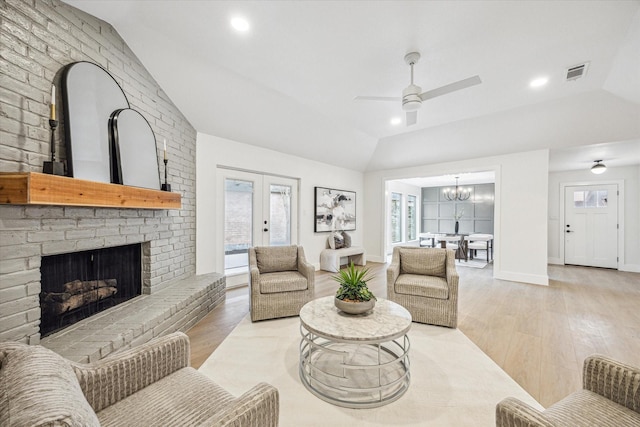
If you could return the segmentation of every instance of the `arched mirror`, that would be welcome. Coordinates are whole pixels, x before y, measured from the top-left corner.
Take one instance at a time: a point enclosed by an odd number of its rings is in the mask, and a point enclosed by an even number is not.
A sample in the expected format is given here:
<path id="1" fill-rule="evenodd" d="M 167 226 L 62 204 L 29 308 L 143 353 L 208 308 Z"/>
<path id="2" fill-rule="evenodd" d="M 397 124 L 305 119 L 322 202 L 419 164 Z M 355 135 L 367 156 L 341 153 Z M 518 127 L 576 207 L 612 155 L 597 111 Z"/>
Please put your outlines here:
<path id="1" fill-rule="evenodd" d="M 110 119 L 110 128 L 113 141 L 113 149 L 116 161 L 114 182 L 126 185 L 160 190 L 160 181 L 155 136 L 147 120 L 138 112 L 132 109 L 122 109 L 114 112 Z"/>
<path id="2" fill-rule="evenodd" d="M 63 85 L 68 175 L 77 178 L 107 183 L 114 182 L 112 175 L 111 149 L 108 126 L 110 117 L 114 111 L 130 107 L 124 92 L 109 73 L 98 65 L 88 62 L 77 62 L 67 66 L 64 71 L 63 78 Z"/>

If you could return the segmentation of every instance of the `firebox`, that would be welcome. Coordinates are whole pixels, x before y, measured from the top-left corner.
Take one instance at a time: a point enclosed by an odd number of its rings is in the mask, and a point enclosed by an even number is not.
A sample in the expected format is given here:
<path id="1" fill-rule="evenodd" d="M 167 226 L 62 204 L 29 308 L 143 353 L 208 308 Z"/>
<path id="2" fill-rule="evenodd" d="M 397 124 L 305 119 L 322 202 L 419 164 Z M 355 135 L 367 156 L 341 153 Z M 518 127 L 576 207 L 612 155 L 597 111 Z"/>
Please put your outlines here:
<path id="1" fill-rule="evenodd" d="M 141 244 L 122 246 L 41 257 L 41 291 L 40 295 L 41 317 L 40 331 L 42 338 L 56 331 L 141 294 L 142 282 L 142 250 Z"/>

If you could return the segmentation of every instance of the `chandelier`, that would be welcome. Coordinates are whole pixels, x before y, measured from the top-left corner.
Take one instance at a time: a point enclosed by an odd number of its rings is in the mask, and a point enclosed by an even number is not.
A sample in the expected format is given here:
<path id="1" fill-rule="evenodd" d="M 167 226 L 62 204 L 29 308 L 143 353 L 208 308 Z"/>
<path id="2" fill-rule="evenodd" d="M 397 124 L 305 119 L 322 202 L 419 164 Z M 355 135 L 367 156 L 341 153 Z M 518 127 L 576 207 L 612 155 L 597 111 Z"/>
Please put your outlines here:
<path id="1" fill-rule="evenodd" d="M 455 179 L 456 180 L 455 189 L 445 188 L 443 194 L 446 199 L 450 201 L 464 201 L 470 198 L 471 193 L 470 189 L 459 188 L 458 181 L 459 177 L 456 176 Z"/>

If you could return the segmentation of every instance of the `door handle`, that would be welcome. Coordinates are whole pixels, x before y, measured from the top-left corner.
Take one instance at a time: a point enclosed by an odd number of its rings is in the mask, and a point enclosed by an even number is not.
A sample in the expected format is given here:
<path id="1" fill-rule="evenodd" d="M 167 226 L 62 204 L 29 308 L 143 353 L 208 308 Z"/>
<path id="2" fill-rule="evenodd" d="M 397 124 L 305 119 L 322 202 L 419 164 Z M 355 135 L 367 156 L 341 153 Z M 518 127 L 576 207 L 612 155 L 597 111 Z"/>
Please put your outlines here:
<path id="1" fill-rule="evenodd" d="M 263 231 L 266 232 L 268 231 L 268 228 L 264 228 Z"/>
<path id="2" fill-rule="evenodd" d="M 569 233 L 574 232 L 570 230 L 566 230 L 566 233 Z"/>

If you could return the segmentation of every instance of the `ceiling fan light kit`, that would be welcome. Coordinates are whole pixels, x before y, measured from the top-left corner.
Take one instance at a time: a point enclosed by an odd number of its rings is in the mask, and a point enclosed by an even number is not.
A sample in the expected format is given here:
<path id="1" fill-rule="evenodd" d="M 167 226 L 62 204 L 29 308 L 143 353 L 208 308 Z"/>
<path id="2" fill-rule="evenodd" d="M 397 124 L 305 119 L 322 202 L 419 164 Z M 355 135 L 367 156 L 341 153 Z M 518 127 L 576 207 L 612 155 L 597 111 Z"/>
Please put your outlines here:
<path id="1" fill-rule="evenodd" d="M 413 111 L 417 111 L 421 107 L 422 101 L 419 96 L 421 89 L 419 86 L 411 85 L 403 90 L 403 94 L 402 105 L 403 110 L 408 112 Z"/>
<path id="2" fill-rule="evenodd" d="M 405 55 L 404 60 L 410 67 L 411 71 L 410 78 L 411 76 L 410 84 L 402 91 L 402 108 L 406 113 L 406 125 L 410 126 L 417 123 L 417 112 L 424 101 L 456 91 L 470 87 L 481 83 L 481 79 L 476 75 L 426 92 L 422 92 L 422 88 L 414 84 L 414 77 L 413 68 L 420 58 L 419 52 L 410 52 Z M 366 96 L 356 96 L 353 100 L 382 101 L 390 101 L 397 102 L 400 98 L 390 97 Z"/>

